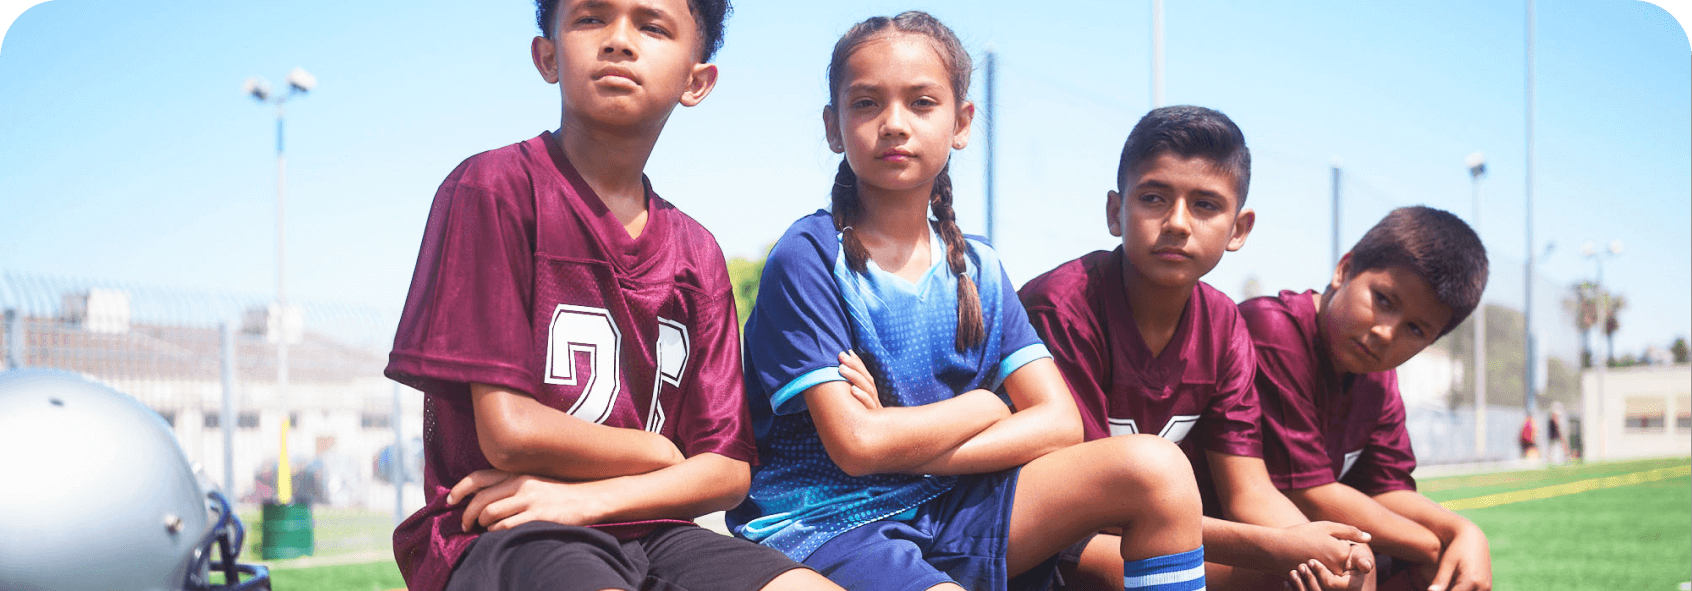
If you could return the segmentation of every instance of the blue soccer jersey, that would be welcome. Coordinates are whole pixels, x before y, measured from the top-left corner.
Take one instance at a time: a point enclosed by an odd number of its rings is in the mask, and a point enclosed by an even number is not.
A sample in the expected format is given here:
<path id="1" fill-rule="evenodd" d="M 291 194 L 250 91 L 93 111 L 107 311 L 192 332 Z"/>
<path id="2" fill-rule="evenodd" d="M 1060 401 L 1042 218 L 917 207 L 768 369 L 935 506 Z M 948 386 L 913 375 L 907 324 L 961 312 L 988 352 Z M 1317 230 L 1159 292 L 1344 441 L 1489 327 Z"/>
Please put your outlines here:
<path id="1" fill-rule="evenodd" d="M 1010 372 L 1035 359 L 1048 356 L 992 248 L 970 237 L 966 269 L 979 291 L 987 338 L 961 353 L 955 347 L 958 278 L 949 271 L 941 238 L 931 234 L 933 266 L 914 283 L 881 270 L 870 260 L 865 273 L 851 272 L 829 213 L 821 210 L 794 223 L 769 254 L 755 307 L 746 326 L 744 368 L 760 460 L 746 501 L 727 515 L 730 528 L 738 535 L 768 545 L 800 561 L 829 539 L 856 526 L 900 515 L 953 488 L 954 477 L 890 474 L 851 477 L 830 460 L 805 405 L 803 392 L 816 385 L 841 379 L 837 354 L 856 350 L 874 374 L 884 406 L 916 406 L 944 400 L 976 388 L 995 389 Z"/>

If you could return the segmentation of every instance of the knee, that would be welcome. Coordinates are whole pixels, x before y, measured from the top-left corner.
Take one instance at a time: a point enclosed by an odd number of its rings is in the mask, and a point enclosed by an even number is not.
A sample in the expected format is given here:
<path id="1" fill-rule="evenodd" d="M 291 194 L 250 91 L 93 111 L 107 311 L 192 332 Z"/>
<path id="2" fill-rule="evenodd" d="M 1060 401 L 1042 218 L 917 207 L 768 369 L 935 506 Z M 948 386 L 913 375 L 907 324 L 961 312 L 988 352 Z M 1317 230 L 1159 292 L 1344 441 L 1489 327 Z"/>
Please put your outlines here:
<path id="1" fill-rule="evenodd" d="M 1110 477 L 1118 489 L 1136 489 L 1154 498 L 1189 501 L 1196 504 L 1199 499 L 1192 467 L 1184 452 L 1175 444 L 1159 436 L 1146 434 L 1137 434 L 1107 438 L 1100 442 L 1109 442 L 1109 453 L 1113 461 L 1101 464 L 1114 467 Z"/>

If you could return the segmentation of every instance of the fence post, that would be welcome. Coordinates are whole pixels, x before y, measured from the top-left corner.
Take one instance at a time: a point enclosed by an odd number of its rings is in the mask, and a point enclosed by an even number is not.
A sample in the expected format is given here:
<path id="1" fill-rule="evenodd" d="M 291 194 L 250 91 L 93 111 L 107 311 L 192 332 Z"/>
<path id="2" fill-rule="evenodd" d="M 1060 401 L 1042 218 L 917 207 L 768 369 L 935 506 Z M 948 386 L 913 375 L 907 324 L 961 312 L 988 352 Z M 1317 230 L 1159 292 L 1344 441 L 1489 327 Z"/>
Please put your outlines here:
<path id="1" fill-rule="evenodd" d="M 403 437 L 401 401 L 401 387 L 396 381 L 392 386 L 392 407 L 390 421 L 393 429 L 395 440 L 391 465 L 393 472 L 390 478 L 395 487 L 394 520 L 397 527 L 404 519 L 403 489 L 409 478 L 406 472 L 408 460 L 405 450 L 405 442 Z"/>
<path id="2" fill-rule="evenodd" d="M 18 369 L 23 367 L 26 356 L 24 349 L 26 341 L 23 331 L 22 315 L 15 309 L 7 309 L 4 313 L 6 348 L 5 369 Z"/>
<path id="3" fill-rule="evenodd" d="M 225 321 L 220 324 L 221 356 L 222 405 L 219 424 L 223 442 L 224 454 L 224 481 L 225 493 L 232 498 L 238 497 L 239 493 L 235 488 L 234 453 L 233 434 L 239 427 L 239 419 L 234 409 L 237 364 L 234 327 L 231 322 Z"/>

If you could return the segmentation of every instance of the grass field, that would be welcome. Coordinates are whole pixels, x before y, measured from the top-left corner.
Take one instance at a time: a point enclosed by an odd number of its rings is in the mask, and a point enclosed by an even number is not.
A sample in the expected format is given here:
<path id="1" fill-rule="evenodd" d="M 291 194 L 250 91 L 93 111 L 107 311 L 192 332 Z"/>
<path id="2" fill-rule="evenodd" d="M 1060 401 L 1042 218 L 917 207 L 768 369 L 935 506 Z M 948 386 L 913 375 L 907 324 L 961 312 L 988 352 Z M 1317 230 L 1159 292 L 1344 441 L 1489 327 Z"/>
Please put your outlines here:
<path id="1" fill-rule="evenodd" d="M 1493 554 L 1494 588 L 1503 591 L 1644 590 L 1675 591 L 1692 578 L 1692 463 L 1688 458 L 1574 465 L 1538 470 L 1505 472 L 1422 480 L 1419 486 L 1425 495 L 1449 506 L 1482 506 L 1458 511 L 1487 531 Z M 404 584 L 392 560 L 354 564 L 307 566 L 313 559 L 270 562 L 274 590 L 369 591 L 402 588 Z M 335 532 L 351 536 L 388 535 L 388 521 L 373 520 L 374 532 Z M 257 558 L 256 548 L 244 557 Z"/>

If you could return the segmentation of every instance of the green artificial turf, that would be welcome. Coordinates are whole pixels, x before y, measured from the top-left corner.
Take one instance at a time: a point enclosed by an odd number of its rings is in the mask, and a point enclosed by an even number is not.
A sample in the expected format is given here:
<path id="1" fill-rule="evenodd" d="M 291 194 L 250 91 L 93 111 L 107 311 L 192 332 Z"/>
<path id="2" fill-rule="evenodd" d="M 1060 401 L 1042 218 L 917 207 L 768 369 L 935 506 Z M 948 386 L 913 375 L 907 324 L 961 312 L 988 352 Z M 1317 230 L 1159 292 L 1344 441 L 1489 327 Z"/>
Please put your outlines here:
<path id="1" fill-rule="evenodd" d="M 1486 531 L 1492 550 L 1494 590 L 1678 590 L 1680 583 L 1692 580 L 1692 478 L 1676 478 L 1459 512 Z M 1439 501 L 1461 499 L 1688 464 L 1682 459 L 1566 466 L 1543 470 L 1500 473 L 1433 480 L 1423 487 L 1429 497 Z"/>
<path id="2" fill-rule="evenodd" d="M 1682 582 L 1692 581 L 1692 478 L 1674 478 L 1459 512 L 1486 531 L 1491 546 L 1495 589 L 1501 591 L 1649 590 L 1676 591 Z M 1513 471 L 1423 480 L 1420 490 L 1434 501 L 1450 501 L 1685 465 L 1689 459 L 1675 459 L 1569 465 L 1538 470 Z M 372 591 L 403 588 L 404 584 L 392 560 L 371 563 L 291 568 L 286 561 L 273 564 L 272 579 L 275 590 Z M 324 530 L 335 530 L 335 537 L 365 537 L 391 534 L 391 527 L 378 519 L 336 515 L 349 526 L 367 519 L 374 533 L 359 533 L 338 524 Z"/>

